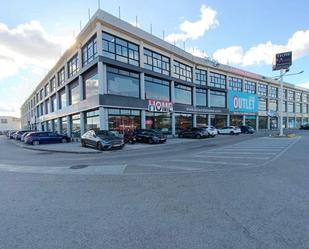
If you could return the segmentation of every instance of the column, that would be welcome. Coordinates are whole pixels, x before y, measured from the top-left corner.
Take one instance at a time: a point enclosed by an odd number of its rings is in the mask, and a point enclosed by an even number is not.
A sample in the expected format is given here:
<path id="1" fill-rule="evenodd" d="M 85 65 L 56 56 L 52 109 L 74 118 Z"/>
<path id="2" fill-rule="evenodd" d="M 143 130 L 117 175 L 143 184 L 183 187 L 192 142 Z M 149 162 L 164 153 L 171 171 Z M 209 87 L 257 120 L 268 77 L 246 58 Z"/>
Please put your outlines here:
<path id="1" fill-rule="evenodd" d="M 271 120 L 269 116 L 267 116 L 267 129 L 270 130 L 270 122 Z M 278 121 L 279 121 L 279 120 L 278 119 Z"/>
<path id="2" fill-rule="evenodd" d="M 259 117 L 257 114 L 256 119 L 256 131 L 260 130 L 259 129 Z"/>
<path id="3" fill-rule="evenodd" d="M 102 34 L 103 28 L 101 23 L 99 22 L 97 22 L 96 25 L 96 32 L 97 40 L 96 38 L 97 46 L 97 52 L 98 56 L 103 56 L 103 49 Z"/>
<path id="4" fill-rule="evenodd" d="M 82 57 L 82 52 L 81 45 L 79 45 L 78 50 L 78 62 L 79 72 L 81 70 L 83 66 Z"/>
<path id="5" fill-rule="evenodd" d="M 85 90 L 83 84 L 83 76 L 81 75 L 79 75 L 78 80 L 80 97 L 80 101 L 82 101 L 86 98 L 85 94 L 86 95 L 84 91 Z"/>
<path id="6" fill-rule="evenodd" d="M 243 115 L 242 125 L 246 125 L 245 119 L 245 115 Z"/>
<path id="7" fill-rule="evenodd" d="M 209 128 L 211 125 L 211 114 L 208 114 L 207 117 L 208 121 L 207 119 L 208 125 Z"/>
<path id="8" fill-rule="evenodd" d="M 86 121 L 85 123 L 85 115 L 86 117 L 85 112 L 80 112 L 80 131 L 82 136 L 86 131 L 85 126 Z"/>
<path id="9" fill-rule="evenodd" d="M 176 136 L 176 121 L 175 114 L 173 111 L 172 116 L 172 135 L 173 137 Z"/>
<path id="10" fill-rule="evenodd" d="M 141 112 L 141 127 L 142 129 L 146 129 L 146 122 L 145 124 L 146 118 L 146 112 L 147 111 L 143 110 Z"/>
<path id="11" fill-rule="evenodd" d="M 99 86 L 99 94 L 102 95 L 107 94 L 107 69 L 106 65 L 99 61 L 98 64 L 98 70 Z"/>
<path id="12" fill-rule="evenodd" d="M 175 101 L 175 88 L 174 81 L 171 81 L 171 101 L 174 105 Z"/>
<path id="13" fill-rule="evenodd" d="M 57 128 L 57 133 L 59 133 L 60 135 L 61 131 L 61 118 L 57 118 L 58 127 Z"/>
<path id="14" fill-rule="evenodd" d="M 139 54 L 140 67 L 143 68 L 144 68 L 144 45 L 143 41 L 140 41 Z"/>
<path id="15" fill-rule="evenodd" d="M 140 95 L 141 99 L 145 99 L 145 79 L 143 71 L 141 74 L 140 72 L 140 92 L 141 90 Z"/>
<path id="16" fill-rule="evenodd" d="M 210 89 L 207 89 L 206 95 L 207 93 L 207 98 L 206 103 L 207 107 L 210 107 Z"/>
<path id="17" fill-rule="evenodd" d="M 193 65 L 192 70 L 192 82 L 196 84 L 196 67 L 197 66 Z"/>
<path id="18" fill-rule="evenodd" d="M 196 87 L 195 86 L 192 88 L 193 92 L 192 96 L 193 98 L 191 99 L 193 99 L 192 103 L 193 101 L 193 106 L 196 106 Z"/>
<path id="19" fill-rule="evenodd" d="M 99 112 L 100 126 L 100 130 L 108 130 L 108 114 L 107 109 L 101 106 L 100 108 L 99 106 Z"/>
<path id="20" fill-rule="evenodd" d="M 57 108 L 55 109 L 59 110 L 60 108 L 59 109 L 60 105 L 60 95 L 58 90 L 56 93 L 56 102 Z"/>
<path id="21" fill-rule="evenodd" d="M 71 115 L 68 115 L 67 118 L 67 136 L 70 137 L 72 136 L 72 119 Z"/>
<path id="22" fill-rule="evenodd" d="M 67 59 L 65 60 L 64 69 L 64 78 L 66 82 L 68 79 L 68 66 Z"/>
<path id="23" fill-rule="evenodd" d="M 174 63 L 174 56 L 173 53 L 170 57 L 170 73 L 171 77 L 174 77 L 174 67 L 173 69 Z"/>
<path id="24" fill-rule="evenodd" d="M 227 126 L 230 126 L 230 114 L 228 114 L 227 117 Z"/>
<path id="25" fill-rule="evenodd" d="M 195 114 L 193 114 L 193 127 L 197 127 L 197 115 Z"/>

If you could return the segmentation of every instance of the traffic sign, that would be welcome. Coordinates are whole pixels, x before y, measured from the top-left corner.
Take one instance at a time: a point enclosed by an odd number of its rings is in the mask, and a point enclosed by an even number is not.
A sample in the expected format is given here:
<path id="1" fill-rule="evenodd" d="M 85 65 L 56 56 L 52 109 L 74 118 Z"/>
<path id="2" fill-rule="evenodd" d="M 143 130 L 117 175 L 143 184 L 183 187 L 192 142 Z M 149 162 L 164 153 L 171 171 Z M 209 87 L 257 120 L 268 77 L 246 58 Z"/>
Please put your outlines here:
<path id="1" fill-rule="evenodd" d="M 273 71 L 283 69 L 288 69 L 292 64 L 292 52 L 290 51 L 288 52 L 287 52 L 276 54 L 275 59 L 273 66 Z"/>

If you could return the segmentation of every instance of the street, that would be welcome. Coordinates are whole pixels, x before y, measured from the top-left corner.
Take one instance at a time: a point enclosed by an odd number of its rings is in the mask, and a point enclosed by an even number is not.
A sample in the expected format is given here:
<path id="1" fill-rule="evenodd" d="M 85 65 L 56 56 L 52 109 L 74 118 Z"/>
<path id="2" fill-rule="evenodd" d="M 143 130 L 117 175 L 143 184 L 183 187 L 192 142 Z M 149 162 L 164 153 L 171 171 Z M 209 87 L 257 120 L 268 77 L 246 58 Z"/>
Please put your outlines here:
<path id="1" fill-rule="evenodd" d="M 255 135 L 221 136 L 213 139 L 191 140 L 175 144 L 143 146 L 135 150 L 111 151 L 95 154 L 66 154 L 27 150 L 18 147 L 3 136 L 0 137 L 0 248 L 45 248 L 63 248 L 67 249 L 106 248 L 158 249 L 177 248 L 181 249 L 212 248 L 273 248 L 309 248 L 309 186 L 308 155 L 309 132 L 301 131 L 296 138 L 275 138 Z"/>

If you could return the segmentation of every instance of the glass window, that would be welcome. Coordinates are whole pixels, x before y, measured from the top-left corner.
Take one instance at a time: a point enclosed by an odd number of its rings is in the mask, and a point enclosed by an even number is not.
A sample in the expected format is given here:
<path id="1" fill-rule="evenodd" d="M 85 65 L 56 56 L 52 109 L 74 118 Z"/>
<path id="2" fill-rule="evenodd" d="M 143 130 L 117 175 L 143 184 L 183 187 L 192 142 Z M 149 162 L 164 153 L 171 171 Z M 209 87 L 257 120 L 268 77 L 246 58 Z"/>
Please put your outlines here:
<path id="1" fill-rule="evenodd" d="M 56 95 L 55 95 L 51 97 L 51 112 L 53 112 L 57 110 L 57 100 Z"/>
<path id="2" fill-rule="evenodd" d="M 212 72 L 210 72 L 209 74 L 210 80 L 211 81 L 207 84 L 210 86 L 224 89 L 226 88 L 226 76 L 224 75 Z"/>
<path id="3" fill-rule="evenodd" d="M 244 85 L 244 92 L 251 93 L 255 94 L 256 92 L 256 83 L 251 81 L 245 80 Z"/>
<path id="4" fill-rule="evenodd" d="M 145 99 L 153 99 L 166 101 L 170 101 L 170 82 L 165 80 L 148 76 L 145 76 Z"/>
<path id="5" fill-rule="evenodd" d="M 179 133 L 181 130 L 186 129 L 192 128 L 192 123 L 193 121 L 192 114 L 175 113 L 175 117 L 176 125 L 175 130 L 176 128 L 176 133 Z"/>
<path id="6" fill-rule="evenodd" d="M 196 84 L 203 85 L 205 86 L 207 83 L 207 71 L 201 69 L 197 69 L 195 70 L 196 74 Z"/>
<path id="7" fill-rule="evenodd" d="M 167 134 L 171 134 L 172 127 L 171 122 L 171 113 L 162 113 L 150 112 L 146 111 L 146 128 L 149 129 L 154 129 L 159 130 L 164 133 Z"/>
<path id="8" fill-rule="evenodd" d="M 302 100 L 304 103 L 308 103 L 308 95 L 304 93 L 302 95 Z"/>
<path id="9" fill-rule="evenodd" d="M 49 106 L 49 100 L 46 100 L 45 103 L 45 114 L 46 114 L 50 113 Z"/>
<path id="10" fill-rule="evenodd" d="M 207 94 L 206 89 L 196 88 L 196 105 L 199 106 L 206 106 L 207 104 Z"/>
<path id="11" fill-rule="evenodd" d="M 63 67 L 58 73 L 58 86 L 60 86 L 64 83 L 65 79 L 65 70 Z"/>
<path id="12" fill-rule="evenodd" d="M 295 103 L 295 112 L 297 113 L 301 113 L 301 104 L 299 103 Z"/>
<path id="13" fill-rule="evenodd" d="M 274 99 L 270 99 L 269 102 L 269 110 L 274 111 L 278 111 L 278 101 Z"/>
<path id="14" fill-rule="evenodd" d="M 85 128 L 86 126 L 86 131 L 91 130 L 100 130 L 100 124 L 99 115 L 99 111 L 97 110 L 93 111 L 86 112 L 86 120 L 85 118 L 86 123 Z"/>
<path id="15" fill-rule="evenodd" d="M 175 77 L 180 79 L 186 81 L 192 82 L 192 67 L 186 65 L 177 61 L 174 61 L 174 75 Z"/>
<path id="16" fill-rule="evenodd" d="M 199 114 L 199 115 L 196 116 L 196 126 L 199 127 L 203 127 L 208 126 L 208 118 L 206 114 L 204 115 Z"/>
<path id="17" fill-rule="evenodd" d="M 259 111 L 267 111 L 267 99 L 265 98 L 259 98 Z"/>
<path id="18" fill-rule="evenodd" d="M 77 54 L 73 56 L 68 63 L 68 77 L 71 77 L 79 71 L 78 59 L 78 55 Z"/>
<path id="19" fill-rule="evenodd" d="M 118 109 L 108 109 L 109 116 L 108 114 L 109 129 L 112 131 L 117 131 L 122 134 L 129 131 L 133 131 L 137 129 L 140 129 L 141 119 L 141 115 L 139 110 Z"/>
<path id="20" fill-rule="evenodd" d="M 65 134 L 66 136 L 67 132 L 67 118 L 65 117 L 61 117 L 63 118 L 60 118 L 61 123 L 60 124 L 60 132 L 61 134 Z"/>
<path id="21" fill-rule="evenodd" d="M 139 46 L 133 43 L 104 32 L 103 33 L 103 56 L 119 61 L 133 65 L 138 66 L 139 66 Z"/>
<path id="22" fill-rule="evenodd" d="M 259 83 L 258 86 L 258 94 L 261 96 L 267 96 L 267 85 L 265 84 Z"/>
<path id="23" fill-rule="evenodd" d="M 89 63 L 97 57 L 97 44 L 96 37 L 92 37 L 82 49 L 82 62 L 83 66 L 87 65 Z"/>
<path id="24" fill-rule="evenodd" d="M 46 84 L 44 87 L 44 95 L 45 97 L 49 95 L 49 84 Z"/>
<path id="25" fill-rule="evenodd" d="M 79 114 L 72 115 L 72 119 L 71 117 L 72 123 L 72 136 L 75 137 L 79 137 L 81 136 L 80 123 L 80 114 Z"/>
<path id="26" fill-rule="evenodd" d="M 86 99 L 92 96 L 100 94 L 99 93 L 99 82 L 98 75 L 96 72 L 95 74 L 84 80 L 84 87 L 85 97 Z"/>
<path id="27" fill-rule="evenodd" d="M 297 102 L 301 102 L 301 93 L 299 92 L 295 92 L 295 99 Z"/>
<path id="28" fill-rule="evenodd" d="M 129 71 L 111 67 L 107 67 L 108 94 L 112 94 L 126 96 L 134 97 L 139 98 L 140 96 L 140 84 L 139 75 L 140 74 Z"/>
<path id="29" fill-rule="evenodd" d="M 56 88 L 56 79 L 57 78 L 53 77 L 50 82 L 50 86 L 51 92 L 54 92 Z"/>
<path id="30" fill-rule="evenodd" d="M 229 89 L 235 91 L 242 91 L 242 79 L 235 77 L 229 77 Z"/>
<path id="31" fill-rule="evenodd" d="M 175 84 L 175 101 L 176 103 L 180 103 L 185 104 L 192 105 L 192 89 L 191 87 L 176 83 Z"/>
<path id="32" fill-rule="evenodd" d="M 226 107 L 226 93 L 224 92 L 210 90 L 210 96 L 209 103 L 210 107 Z"/>
<path id="33" fill-rule="evenodd" d="M 59 92 L 59 98 L 60 96 L 59 105 L 60 103 L 59 109 L 64 109 L 62 108 L 66 107 L 67 103 L 66 105 L 66 95 L 65 90 L 63 90 Z"/>
<path id="34" fill-rule="evenodd" d="M 305 114 L 308 113 L 308 104 L 303 104 L 302 112 Z"/>
<path id="35" fill-rule="evenodd" d="M 287 111 L 290 113 L 294 113 L 294 103 L 292 102 L 288 102 L 287 105 Z"/>
<path id="36" fill-rule="evenodd" d="M 294 95 L 294 91 L 290 90 L 288 90 L 288 100 L 294 101 L 293 100 L 295 99 Z"/>
<path id="37" fill-rule="evenodd" d="M 144 48 L 144 67 L 155 72 L 160 73 L 167 75 L 170 75 L 170 59 L 167 57 L 148 49 Z"/>
<path id="38" fill-rule="evenodd" d="M 278 97 L 278 88 L 276 87 L 270 86 L 269 89 L 269 97 L 279 98 Z"/>
<path id="39" fill-rule="evenodd" d="M 78 103 L 80 99 L 80 93 L 79 89 L 78 82 L 74 82 L 69 85 L 70 102 L 69 104 L 72 105 Z"/>

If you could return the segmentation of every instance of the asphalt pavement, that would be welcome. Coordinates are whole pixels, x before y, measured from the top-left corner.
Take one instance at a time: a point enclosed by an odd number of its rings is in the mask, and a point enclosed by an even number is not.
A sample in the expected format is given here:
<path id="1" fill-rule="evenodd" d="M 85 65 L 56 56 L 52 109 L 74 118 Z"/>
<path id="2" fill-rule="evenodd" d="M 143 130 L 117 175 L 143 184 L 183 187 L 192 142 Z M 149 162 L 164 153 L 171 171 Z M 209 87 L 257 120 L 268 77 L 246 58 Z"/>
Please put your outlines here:
<path id="1" fill-rule="evenodd" d="M 309 171 L 308 156 L 309 132 L 303 131 L 295 138 L 274 138 L 248 135 L 232 136 L 221 136 L 217 138 L 159 146 L 144 146 L 139 149 L 107 152 L 97 154 L 81 155 L 24 150 L 4 138 L 0 138 L 0 248 L 32 248 L 95 249 L 107 248 L 158 249 L 177 248 L 181 249 L 210 248 L 265 248 L 269 249 L 302 248 L 309 248 Z"/>

